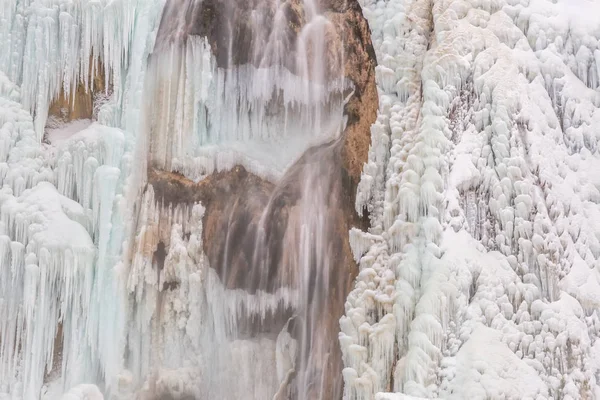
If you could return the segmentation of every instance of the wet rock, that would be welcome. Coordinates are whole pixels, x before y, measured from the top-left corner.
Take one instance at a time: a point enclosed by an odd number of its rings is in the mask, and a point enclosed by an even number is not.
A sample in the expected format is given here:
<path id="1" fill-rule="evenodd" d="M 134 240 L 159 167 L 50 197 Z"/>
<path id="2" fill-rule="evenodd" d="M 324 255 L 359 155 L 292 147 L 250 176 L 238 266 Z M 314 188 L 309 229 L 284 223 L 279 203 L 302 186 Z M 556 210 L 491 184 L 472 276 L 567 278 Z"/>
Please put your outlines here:
<path id="1" fill-rule="evenodd" d="M 93 119 L 96 117 L 95 112 L 95 105 L 98 100 L 98 96 L 104 94 L 107 88 L 107 84 L 105 77 L 104 69 L 101 62 L 94 66 L 91 59 L 90 66 L 90 84 L 88 88 L 82 81 L 78 82 L 74 93 L 65 93 L 62 88 L 59 94 L 52 102 L 49 109 L 49 117 L 54 117 L 65 122 L 69 122 L 78 119 Z"/>

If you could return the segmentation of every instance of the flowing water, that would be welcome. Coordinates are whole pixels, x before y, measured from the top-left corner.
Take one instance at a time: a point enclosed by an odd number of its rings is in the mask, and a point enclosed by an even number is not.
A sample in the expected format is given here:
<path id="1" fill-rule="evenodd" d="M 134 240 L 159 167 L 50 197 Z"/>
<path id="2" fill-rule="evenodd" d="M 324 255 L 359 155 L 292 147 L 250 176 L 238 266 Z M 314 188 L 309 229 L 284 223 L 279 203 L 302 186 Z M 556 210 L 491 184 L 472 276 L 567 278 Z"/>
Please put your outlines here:
<path id="1" fill-rule="evenodd" d="M 173 1 L 166 4 L 146 82 L 147 98 L 148 168 L 179 173 L 196 182 L 212 173 L 239 167 L 266 179 L 263 183 L 242 187 L 234 184 L 214 196 L 220 207 L 210 206 L 200 215 L 216 221 L 212 229 L 205 218 L 204 246 L 207 266 L 196 296 L 202 320 L 190 347 L 198 360 L 188 361 L 202 371 L 189 395 L 226 399 L 255 398 L 329 399 L 341 397 L 337 317 L 327 308 L 331 292 L 345 292 L 335 283 L 336 254 L 341 246 L 335 226 L 335 211 L 340 209 L 339 152 L 344 125 L 343 106 L 350 89 L 343 77 L 341 40 L 315 1 Z M 153 266 L 165 262 L 174 246 L 173 226 L 191 216 L 190 205 L 169 203 L 168 210 L 175 210 L 156 245 Z M 159 369 L 140 366 L 137 375 L 154 375 L 147 396 L 173 396 L 173 388 Z M 172 367 L 188 356 L 163 349 L 163 353 L 149 359 L 160 359 L 161 368 Z M 157 293 L 156 310 L 164 310 L 165 294 Z M 161 311 L 151 317 L 158 326 L 167 324 Z M 169 328 L 163 328 L 162 338 L 150 341 L 164 347 Z M 328 381 L 327 374 L 337 373 L 337 382 Z M 156 353 L 156 349 L 147 348 L 145 352 Z M 166 203 L 158 195 L 155 201 Z M 144 342 L 134 338 L 130 343 Z"/>

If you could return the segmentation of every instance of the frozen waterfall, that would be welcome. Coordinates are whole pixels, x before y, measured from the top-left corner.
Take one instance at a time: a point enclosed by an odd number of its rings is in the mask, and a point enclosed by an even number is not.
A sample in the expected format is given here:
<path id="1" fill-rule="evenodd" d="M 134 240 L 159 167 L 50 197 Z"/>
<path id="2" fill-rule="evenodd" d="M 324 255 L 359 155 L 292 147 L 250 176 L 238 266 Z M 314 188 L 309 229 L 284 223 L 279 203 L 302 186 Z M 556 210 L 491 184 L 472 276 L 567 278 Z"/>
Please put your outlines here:
<path id="1" fill-rule="evenodd" d="M 110 400 L 199 399 L 206 400 L 587 399 L 600 398 L 600 16 L 599 0 L 0 0 L 0 400 Z"/>

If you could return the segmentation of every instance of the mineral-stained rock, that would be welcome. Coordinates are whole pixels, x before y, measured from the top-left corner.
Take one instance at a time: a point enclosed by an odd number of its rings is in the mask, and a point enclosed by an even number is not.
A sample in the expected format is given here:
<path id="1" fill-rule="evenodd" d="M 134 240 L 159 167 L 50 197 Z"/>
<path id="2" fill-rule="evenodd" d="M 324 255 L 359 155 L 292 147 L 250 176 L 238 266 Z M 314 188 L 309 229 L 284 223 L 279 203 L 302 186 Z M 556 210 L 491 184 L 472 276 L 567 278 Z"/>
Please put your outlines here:
<path id="1" fill-rule="evenodd" d="M 101 62 L 96 63 L 90 62 L 90 74 L 91 80 L 88 88 L 82 81 L 78 82 L 74 93 L 66 93 L 61 89 L 60 94 L 52 102 L 49 109 L 49 117 L 54 117 L 66 122 L 81 119 L 92 119 L 94 116 L 94 108 L 95 96 L 105 92 L 107 85 L 105 77 L 104 69 Z"/>
<path id="2" fill-rule="evenodd" d="M 375 81 L 375 75 L 376 57 L 371 43 L 369 26 L 364 18 L 358 1 L 324 0 L 333 12 L 326 15 L 342 33 L 344 48 L 344 75 L 351 80 L 354 85 L 354 93 L 345 107 L 345 113 L 348 117 L 347 127 L 344 133 L 344 145 L 342 153 L 342 164 L 352 182 L 352 193 L 354 193 L 362 170 L 363 164 L 367 159 L 367 155 L 370 143 L 370 126 L 375 121 L 378 105 L 378 96 Z"/>

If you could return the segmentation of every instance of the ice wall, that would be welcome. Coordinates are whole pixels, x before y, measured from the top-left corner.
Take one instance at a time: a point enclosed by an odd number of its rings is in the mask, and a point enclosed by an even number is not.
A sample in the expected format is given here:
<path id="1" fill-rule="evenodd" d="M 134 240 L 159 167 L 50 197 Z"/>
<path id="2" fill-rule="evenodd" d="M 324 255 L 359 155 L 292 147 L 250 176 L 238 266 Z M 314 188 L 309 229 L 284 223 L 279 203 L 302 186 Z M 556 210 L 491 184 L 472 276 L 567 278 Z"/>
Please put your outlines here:
<path id="1" fill-rule="evenodd" d="M 351 242 L 361 270 L 342 319 L 340 341 L 344 350 L 346 398 L 367 399 L 386 391 L 427 398 L 592 398 L 598 396 L 598 282 L 598 183 L 593 172 L 600 166 L 595 125 L 600 117 L 597 63 L 600 23 L 588 17 L 599 11 L 596 2 L 418 1 L 361 2 L 370 24 L 379 65 L 377 75 L 381 103 L 378 121 L 372 128 L 372 145 L 357 196 L 357 211 L 367 210 L 372 224 L 369 232 L 351 231 Z"/>
<path id="2" fill-rule="evenodd" d="M 119 284 L 120 256 L 127 224 L 126 179 L 130 172 L 141 101 L 140 97 L 146 58 L 152 46 L 162 8 L 162 2 L 126 1 L 99 2 L 31 1 L 4 1 L 1 14 L 0 109 L 0 216 L 0 288 L 0 395 L 18 399 L 59 398 L 65 390 L 80 383 L 97 383 L 116 392 L 122 365 L 126 306 L 124 286 Z M 41 142 L 50 101 L 63 89 L 68 94 L 81 82 L 87 87 L 101 62 L 114 91 L 98 112 L 98 122 L 78 125 L 52 146 Z"/>
<path id="3" fill-rule="evenodd" d="M 8 0 L 3 4 L 2 27 L 0 34 L 4 48 L 0 62 L 1 69 L 13 83 L 21 87 L 23 107 L 34 115 L 34 125 L 38 138 L 42 137 L 44 127 L 50 102 L 63 88 L 65 93 L 72 93 L 76 88 L 78 80 L 86 85 L 90 85 L 90 78 L 98 67 L 98 63 L 102 62 L 107 74 L 107 81 L 113 81 L 120 89 L 123 78 L 122 73 L 127 70 L 132 49 L 134 29 L 137 16 L 135 13 L 137 1 L 86 1 L 82 2 L 49 0 L 32 2 L 28 0 Z"/>

